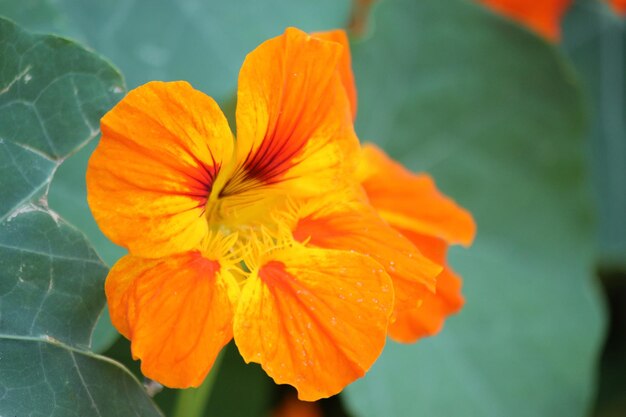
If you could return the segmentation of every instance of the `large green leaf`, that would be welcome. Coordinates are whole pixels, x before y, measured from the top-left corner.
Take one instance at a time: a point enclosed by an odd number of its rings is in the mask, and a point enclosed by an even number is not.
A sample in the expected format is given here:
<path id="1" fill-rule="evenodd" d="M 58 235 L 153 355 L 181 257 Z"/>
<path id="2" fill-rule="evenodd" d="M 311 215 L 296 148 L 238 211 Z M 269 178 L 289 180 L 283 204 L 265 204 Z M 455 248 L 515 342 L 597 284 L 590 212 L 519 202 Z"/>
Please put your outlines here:
<path id="1" fill-rule="evenodd" d="M 378 141 L 413 170 L 432 172 L 442 189 L 472 211 L 478 224 L 478 238 L 470 250 L 453 250 L 451 262 L 464 278 L 465 309 L 449 321 L 440 335 L 413 345 L 390 343 L 369 374 L 346 390 L 347 404 L 357 416 L 568 416 L 585 416 L 594 392 L 595 364 L 603 333 L 603 306 L 593 279 L 593 223 L 589 208 L 587 182 L 583 156 L 584 108 L 573 73 L 552 46 L 474 4 L 457 0 L 403 0 L 382 2 L 376 11 L 373 35 L 354 48 L 354 63 L 360 96 L 357 130 L 361 138 Z"/>
<path id="2" fill-rule="evenodd" d="M 92 328 L 104 305 L 103 284 L 107 269 L 88 245 L 81 234 L 44 208 L 33 203 L 21 207 L 0 224 L 0 273 L 2 277 L 0 284 L 0 314 L 2 318 L 0 331 L 8 337 L 15 336 L 56 340 L 80 348 L 89 348 Z M 2 191 L 11 185 L 2 183 Z"/>
<path id="3" fill-rule="evenodd" d="M 70 41 L 58 37 L 28 34 L 8 20 L 0 19 L 0 148 L 0 337 L 0 415 L 38 415 L 159 416 L 160 412 L 155 408 L 136 380 L 120 366 L 105 358 L 96 356 L 89 349 L 94 326 L 104 306 L 103 284 L 107 269 L 80 232 L 70 226 L 47 207 L 47 189 L 56 168 L 73 152 L 98 134 L 98 118 L 120 98 L 124 88 L 120 74 L 102 59 Z"/>
<path id="4" fill-rule="evenodd" d="M 0 412 L 8 416 L 52 416 L 56 417 L 75 416 L 125 417 L 134 416 L 162 416 L 145 393 L 143 393 L 135 378 L 117 363 L 102 357 L 93 356 L 82 351 L 76 351 L 49 341 L 8 339 L 1 341 L 0 351 L 4 365 L 0 369 Z"/>
<path id="5" fill-rule="evenodd" d="M 620 268 L 626 271 L 626 85 L 625 81 L 626 67 L 626 27 L 622 18 L 611 11 L 604 2 L 593 0 L 579 0 L 570 10 L 564 24 L 564 47 L 582 76 L 587 94 L 591 101 L 593 110 L 591 131 L 589 136 L 591 149 L 591 164 L 595 189 L 597 194 L 599 221 L 599 247 L 604 265 L 610 268 Z"/>
<path id="6" fill-rule="evenodd" d="M 3 162 L 0 166 L 0 176 L 5 185 L 0 203 L 0 221 L 4 219 L 18 207 L 43 191 L 48 184 L 51 174 L 65 157 L 98 134 L 98 116 L 119 97 L 123 90 L 119 75 L 109 66 L 105 66 L 100 60 L 88 59 L 91 55 L 82 49 L 77 49 L 74 44 L 64 39 L 51 37 L 35 37 L 22 33 L 11 24 L 3 20 L 0 48 L 2 58 L 0 98 L 0 137 L 3 143 L 2 154 Z"/>

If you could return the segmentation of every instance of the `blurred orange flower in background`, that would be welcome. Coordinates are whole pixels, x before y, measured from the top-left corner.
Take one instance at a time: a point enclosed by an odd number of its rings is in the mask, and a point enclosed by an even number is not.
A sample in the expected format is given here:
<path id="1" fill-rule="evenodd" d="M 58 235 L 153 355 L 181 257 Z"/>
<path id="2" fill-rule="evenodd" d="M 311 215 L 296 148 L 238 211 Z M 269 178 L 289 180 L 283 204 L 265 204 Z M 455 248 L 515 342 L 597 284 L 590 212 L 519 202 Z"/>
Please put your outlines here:
<path id="1" fill-rule="evenodd" d="M 436 333 L 446 317 L 462 306 L 459 278 L 443 264 L 448 243 L 470 244 L 476 228 L 470 215 L 437 191 L 429 177 L 410 173 L 370 145 L 361 149 L 352 125 L 356 112 L 356 97 L 347 38 L 341 30 L 310 35 L 291 27 L 282 35 L 265 42 L 247 56 L 240 71 L 236 117 L 236 141 L 217 103 L 185 82 L 151 82 L 132 91 L 102 119 L 102 138 L 90 161 L 87 174 L 89 206 L 105 235 L 131 252 L 115 264 L 107 277 L 106 290 L 113 325 L 131 341 L 133 357 L 142 361 L 142 373 L 170 387 L 198 386 L 204 380 L 221 348 L 233 338 L 246 362 L 258 362 L 275 381 L 296 387 L 300 399 L 311 401 L 335 394 L 365 373 L 382 351 L 388 333 L 401 342 Z"/>
<path id="2" fill-rule="evenodd" d="M 544 37 L 549 40 L 555 42 L 560 41 L 560 25 L 561 19 L 573 0 L 541 0 L 537 1 L 531 0 L 479 0 L 484 4 L 496 11 L 506 16 L 523 24 Z"/>
<path id="3" fill-rule="evenodd" d="M 295 395 L 286 395 L 281 401 L 274 411 L 272 412 L 271 417 L 322 417 L 323 414 L 319 403 L 299 401 Z"/>
<path id="4" fill-rule="evenodd" d="M 609 0 L 609 2 L 615 12 L 621 15 L 626 15 L 626 0 Z"/>

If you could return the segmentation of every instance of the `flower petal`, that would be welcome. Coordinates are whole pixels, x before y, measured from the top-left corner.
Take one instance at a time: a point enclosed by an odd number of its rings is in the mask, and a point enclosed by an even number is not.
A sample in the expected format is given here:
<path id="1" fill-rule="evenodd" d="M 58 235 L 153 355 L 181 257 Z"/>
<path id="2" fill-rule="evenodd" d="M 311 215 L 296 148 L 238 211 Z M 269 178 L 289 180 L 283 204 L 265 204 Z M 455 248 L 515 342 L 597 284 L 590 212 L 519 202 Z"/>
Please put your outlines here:
<path id="1" fill-rule="evenodd" d="M 352 381 L 364 375 L 381 352 L 384 345 L 388 322 L 393 305 L 393 292 L 389 277 L 377 263 L 368 257 L 350 252 L 297 247 L 273 251 L 251 275 L 243 288 L 234 323 L 235 340 L 245 362 L 258 362 L 277 384 L 291 384 L 298 390 L 300 399 L 310 401 L 336 394 Z"/>
<path id="2" fill-rule="evenodd" d="M 352 67 L 349 41 L 345 31 L 343 30 L 334 30 L 330 31 L 313 33 L 312 36 L 316 38 L 339 43 L 343 46 L 340 62 L 337 68 L 350 103 L 353 120 L 356 116 L 357 110 L 357 94 Z"/>
<path id="3" fill-rule="evenodd" d="M 431 178 L 424 174 L 415 174 L 407 170 L 401 165 L 390 158 L 381 150 L 373 145 L 369 144 L 364 146 L 358 175 L 362 181 L 362 185 L 371 204 L 381 216 L 392 226 L 400 231 L 407 230 L 421 234 L 440 238 L 449 243 L 471 244 L 475 234 L 476 227 L 472 217 L 469 213 L 443 194 L 439 192 Z"/>
<path id="4" fill-rule="evenodd" d="M 271 185 L 288 189 L 290 194 L 300 196 L 318 195 L 325 189 L 346 181 L 355 166 L 358 149 L 358 141 L 353 130 L 350 105 L 336 67 L 341 60 L 342 48 L 340 44 L 316 39 L 295 28 L 289 28 L 280 36 L 265 42 L 248 55 L 241 69 L 239 80 L 237 112 L 237 143 L 238 167 L 226 183 L 221 194 L 225 196 L 242 193 L 252 188 L 258 194 L 257 187 Z"/>
<path id="5" fill-rule="evenodd" d="M 132 91 L 101 120 L 102 138 L 89 163 L 87 173 L 88 201 L 95 218 L 105 234 L 116 243 L 126 247 L 135 255 L 154 258 L 193 249 L 207 232 L 207 224 L 203 216 L 206 202 L 214 180 L 222 164 L 232 158 L 233 139 L 226 120 L 214 100 L 193 88 L 187 82 L 151 82 Z"/>
<path id="6" fill-rule="evenodd" d="M 393 322 L 389 327 L 389 334 L 391 338 L 399 342 L 410 343 L 420 338 L 434 335 L 442 329 L 445 320 L 451 315 L 457 312 L 462 308 L 464 301 L 461 291 L 461 279 L 449 267 L 445 267 L 443 271 L 437 278 L 436 292 L 422 290 L 418 296 L 421 300 L 420 305 L 398 311 Z M 406 232 L 406 236 L 417 246 L 423 250 L 425 255 L 437 262 L 445 265 L 445 256 L 447 249 L 447 244 L 439 239 L 419 235 L 412 232 Z"/>
<path id="7" fill-rule="evenodd" d="M 119 260 L 111 270 L 106 282 L 106 291 L 113 323 L 131 342 L 133 357 L 142 361 L 141 368 L 144 375 L 169 387 L 180 388 L 200 385 L 210 369 L 219 351 L 232 337 L 232 322 L 238 290 L 238 286 L 233 276 L 216 261 L 204 258 L 199 252 L 189 252 L 160 259 L 145 259 L 129 255 Z"/>
<path id="8" fill-rule="evenodd" d="M 317 209 L 299 219 L 292 233 L 295 239 L 308 245 L 322 248 L 354 251 L 371 257 L 383 266 L 392 279 L 394 286 L 396 310 L 415 306 L 420 299 L 416 297 L 429 289 L 434 291 L 438 274 L 442 271 L 442 267 L 420 253 L 417 247 L 400 233 L 389 226 L 368 206 L 357 204 L 348 205 L 335 202 L 331 205 Z"/>

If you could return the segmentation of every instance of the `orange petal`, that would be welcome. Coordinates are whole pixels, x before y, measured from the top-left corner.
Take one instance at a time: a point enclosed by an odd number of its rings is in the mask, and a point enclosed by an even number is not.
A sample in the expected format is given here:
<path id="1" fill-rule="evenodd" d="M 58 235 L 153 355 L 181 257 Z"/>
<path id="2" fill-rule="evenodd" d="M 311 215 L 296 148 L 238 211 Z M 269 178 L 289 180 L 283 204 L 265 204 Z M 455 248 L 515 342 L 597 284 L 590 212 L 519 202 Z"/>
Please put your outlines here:
<path id="1" fill-rule="evenodd" d="M 110 272 L 106 282 L 106 291 L 113 324 L 131 341 L 133 357 L 142 361 L 141 368 L 144 375 L 169 387 L 180 388 L 200 385 L 209 371 L 219 351 L 232 337 L 232 322 L 238 290 L 237 283 L 229 272 L 223 269 L 217 261 L 206 259 L 197 252 L 189 252 L 160 259 L 146 259 L 133 256 L 126 256 L 116 263 Z"/>
<path id="2" fill-rule="evenodd" d="M 427 174 L 415 174 L 407 170 L 400 164 L 392 160 L 381 150 L 374 145 L 368 144 L 363 147 L 362 157 L 358 174 L 371 204 L 381 216 L 393 227 L 443 239 L 449 243 L 471 244 L 475 234 L 475 224 L 471 215 L 453 201 L 438 191 L 432 179 Z"/>
<path id="3" fill-rule="evenodd" d="M 448 316 L 459 311 L 464 304 L 464 300 L 461 294 L 461 279 L 449 267 L 445 267 L 443 271 L 437 278 L 436 292 L 422 290 L 418 296 L 421 300 L 420 304 L 411 308 L 401 310 L 396 313 L 394 322 L 390 324 L 389 331 L 390 337 L 397 341 L 407 343 L 413 342 L 420 338 L 433 335 L 439 332 Z M 427 256 L 431 259 L 445 265 L 445 256 L 448 244 L 439 239 L 424 236 L 405 230 L 405 235 Z"/>
<path id="4" fill-rule="evenodd" d="M 329 41 L 337 42 L 343 46 L 341 58 L 337 69 L 338 69 L 341 79 L 343 85 L 347 94 L 350 103 L 353 120 L 356 116 L 357 110 L 357 94 L 352 67 L 349 41 L 345 31 L 343 30 L 331 30 L 333 31 L 321 32 L 317 32 L 312 34 L 313 37 Z"/>
<path id="5" fill-rule="evenodd" d="M 232 157 L 233 138 L 225 118 L 214 100 L 193 88 L 187 82 L 151 82 L 132 91 L 101 120 L 102 137 L 89 162 L 87 173 L 88 201 L 95 218 L 105 234 L 116 243 L 128 248 L 133 254 L 148 257 L 158 257 L 195 248 L 198 243 L 207 233 L 207 225 L 203 215 L 213 181 L 222 164 Z"/>
<path id="6" fill-rule="evenodd" d="M 298 390 L 300 400 L 311 401 L 336 394 L 352 381 L 364 375 L 382 351 L 384 345 L 388 322 L 393 305 L 393 294 L 390 278 L 378 264 L 370 258 L 351 252 L 296 247 L 273 251 L 251 274 L 242 291 L 234 323 L 235 340 L 245 362 L 258 362 L 277 384 L 290 384 Z"/>
<path id="7" fill-rule="evenodd" d="M 338 43 L 316 39 L 297 29 L 288 28 L 283 35 L 265 42 L 247 56 L 240 72 L 237 111 L 237 150 L 239 166 L 225 185 L 221 195 L 241 194 L 252 188 L 258 194 L 257 187 L 272 185 L 288 189 L 290 194 L 297 196 L 319 195 L 324 190 L 346 181 L 354 168 L 358 151 L 358 141 L 353 130 L 350 105 L 336 67 L 341 60 L 342 48 Z"/>
<path id="8" fill-rule="evenodd" d="M 494 10 L 504 15 L 525 25 L 535 31 L 549 40 L 557 42 L 560 38 L 560 29 L 561 19 L 565 12 L 572 2 L 572 0 L 543 0 L 539 1 L 519 0 L 479 0 Z"/>
<path id="9" fill-rule="evenodd" d="M 419 298 L 415 298 L 425 291 L 435 291 L 436 278 L 441 271 L 442 267 L 421 254 L 414 244 L 397 231 L 390 227 L 374 212 L 367 206 L 355 204 L 349 206 L 335 203 L 331 206 L 317 210 L 299 219 L 293 233 L 294 239 L 321 248 L 354 251 L 371 257 L 383 266 L 392 279 L 394 286 L 396 310 L 417 305 Z"/>

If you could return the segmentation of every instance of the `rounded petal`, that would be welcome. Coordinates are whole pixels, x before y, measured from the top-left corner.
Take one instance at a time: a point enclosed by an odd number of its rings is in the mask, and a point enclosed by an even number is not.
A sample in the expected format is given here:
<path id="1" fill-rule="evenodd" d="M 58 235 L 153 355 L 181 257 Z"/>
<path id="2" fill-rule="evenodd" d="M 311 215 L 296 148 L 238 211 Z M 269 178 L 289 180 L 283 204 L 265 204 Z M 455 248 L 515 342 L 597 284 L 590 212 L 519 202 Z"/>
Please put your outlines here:
<path id="1" fill-rule="evenodd" d="M 460 243 L 468 246 L 472 242 L 476 231 L 476 227 L 471 214 L 459 206 L 453 201 L 438 191 L 433 181 L 428 175 L 412 173 L 390 158 L 381 150 L 374 145 L 368 144 L 363 147 L 361 161 L 358 172 L 359 178 L 371 204 L 381 216 L 394 228 L 402 230 L 408 230 L 425 235 L 440 238 L 449 243 Z"/>
<path id="2" fill-rule="evenodd" d="M 330 42 L 314 38 L 295 28 L 288 28 L 284 34 L 263 43 L 246 57 L 239 76 L 238 99 L 236 115 L 237 123 L 237 151 L 238 167 L 225 184 L 221 193 L 225 196 L 244 193 L 252 189 L 257 194 L 259 187 L 270 186 L 287 189 L 294 196 L 318 195 L 326 189 L 347 181 L 354 169 L 358 152 L 358 140 L 354 134 L 350 105 L 337 68 L 342 57 L 342 46 L 336 42 Z"/>
<path id="3" fill-rule="evenodd" d="M 87 173 L 88 201 L 95 218 L 103 232 L 114 242 L 127 248 L 135 255 L 154 258 L 193 249 L 207 233 L 207 225 L 203 215 L 206 203 L 215 178 L 223 163 L 232 159 L 233 139 L 226 120 L 214 100 L 193 88 L 187 82 L 151 82 L 132 91 L 101 119 L 102 137 L 89 162 Z"/>
<path id="4" fill-rule="evenodd" d="M 391 338 L 399 342 L 409 343 L 414 342 L 420 338 L 435 335 L 442 329 L 445 321 L 449 316 L 459 311 L 465 302 L 461 292 L 461 278 L 448 267 L 445 267 L 443 271 L 437 278 L 436 292 L 428 291 L 423 287 L 417 296 L 421 300 L 420 304 L 409 308 L 397 310 L 393 321 L 389 327 L 389 334 Z M 444 265 L 448 245 L 442 240 L 405 231 L 405 235 L 431 259 Z"/>
<path id="5" fill-rule="evenodd" d="M 298 390 L 300 400 L 311 401 L 336 394 L 352 381 L 364 375 L 382 351 L 385 341 L 389 317 L 393 306 L 393 293 L 390 278 L 378 264 L 370 258 L 351 252 L 296 247 L 273 251 L 251 275 L 243 288 L 234 323 L 235 342 L 246 362 L 257 362 L 279 384 L 289 383 Z"/>
<path id="6" fill-rule="evenodd" d="M 383 266 L 392 279 L 395 295 L 395 310 L 415 306 L 419 300 L 418 296 L 429 289 L 434 293 L 437 277 L 442 270 L 442 267 L 420 253 L 414 244 L 387 224 L 368 206 L 358 204 L 344 205 L 335 203 L 314 211 L 299 219 L 293 233 L 295 239 L 308 245 L 322 248 L 354 251 L 371 257 Z"/>
<path id="7" fill-rule="evenodd" d="M 357 107 L 357 93 L 352 68 L 350 46 L 348 38 L 344 30 L 334 30 L 330 31 L 313 33 L 312 36 L 316 38 L 339 43 L 343 47 L 340 61 L 338 67 L 339 74 L 349 100 L 353 119 L 356 117 Z"/>
<path id="8" fill-rule="evenodd" d="M 161 259 L 146 259 L 133 256 L 126 256 L 116 263 L 110 272 L 106 282 L 106 291 L 113 324 L 131 341 L 133 357 L 142 361 L 141 368 L 144 375 L 166 386 L 176 388 L 194 387 L 200 385 L 209 371 L 218 353 L 232 337 L 232 321 L 239 287 L 231 274 L 216 261 L 203 258 L 199 252 L 188 252 Z"/>

